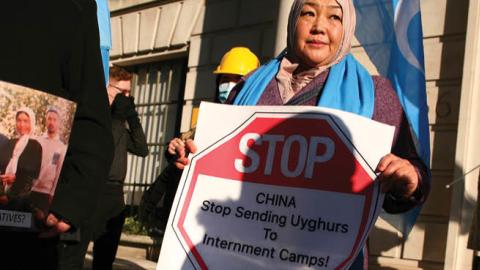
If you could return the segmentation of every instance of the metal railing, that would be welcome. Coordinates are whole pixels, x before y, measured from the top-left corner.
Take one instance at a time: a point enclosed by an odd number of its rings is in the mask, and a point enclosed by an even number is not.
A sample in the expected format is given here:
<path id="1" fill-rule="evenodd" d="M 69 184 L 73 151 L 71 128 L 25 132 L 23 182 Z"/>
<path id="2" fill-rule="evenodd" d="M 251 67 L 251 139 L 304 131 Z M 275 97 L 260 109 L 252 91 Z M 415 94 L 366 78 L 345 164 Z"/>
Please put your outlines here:
<path id="1" fill-rule="evenodd" d="M 144 130 L 149 148 L 149 155 L 143 158 L 132 155 L 128 155 L 128 167 L 124 187 L 126 203 L 130 210 L 128 215 L 132 216 L 136 214 L 136 209 L 139 204 L 144 191 L 155 179 L 166 165 L 166 161 L 164 156 L 165 146 L 179 131 L 183 100 L 186 71 L 186 59 L 177 59 L 158 63 L 134 67 L 136 73 L 132 82 L 132 95 L 135 99 L 136 106 L 142 126 Z"/>

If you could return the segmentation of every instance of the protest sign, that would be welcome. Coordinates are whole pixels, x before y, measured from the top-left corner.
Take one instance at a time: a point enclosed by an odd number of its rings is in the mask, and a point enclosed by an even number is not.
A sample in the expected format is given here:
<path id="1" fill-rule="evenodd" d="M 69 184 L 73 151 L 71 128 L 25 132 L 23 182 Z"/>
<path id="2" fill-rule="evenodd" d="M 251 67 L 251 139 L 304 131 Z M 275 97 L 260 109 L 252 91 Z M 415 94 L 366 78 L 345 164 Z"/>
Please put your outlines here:
<path id="1" fill-rule="evenodd" d="M 344 269 L 350 264 L 362 246 L 378 214 L 383 198 L 375 181 L 374 169 L 381 157 L 389 152 L 393 133 L 393 128 L 359 116 L 335 110 L 312 107 L 239 107 L 202 103 L 195 141 L 200 149 L 191 159 L 191 165 L 184 170 L 171 213 L 159 261 L 159 268 L 180 269 L 251 269 L 267 268 L 276 269 Z"/>
<path id="2" fill-rule="evenodd" d="M 45 221 L 49 211 L 50 203 L 53 197 L 66 152 L 74 117 L 76 106 L 74 102 L 30 88 L 0 81 L 0 219 L 0 230 L 14 231 L 40 231 L 46 229 Z"/>

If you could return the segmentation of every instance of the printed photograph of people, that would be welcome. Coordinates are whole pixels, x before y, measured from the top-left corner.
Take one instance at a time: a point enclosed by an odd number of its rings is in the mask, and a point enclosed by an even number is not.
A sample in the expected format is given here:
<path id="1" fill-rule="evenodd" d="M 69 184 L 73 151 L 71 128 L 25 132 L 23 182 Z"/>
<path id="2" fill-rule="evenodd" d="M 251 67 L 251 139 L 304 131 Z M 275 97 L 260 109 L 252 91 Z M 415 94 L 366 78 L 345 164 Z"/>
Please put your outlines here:
<path id="1" fill-rule="evenodd" d="M 20 206 L 16 200 L 26 197 L 30 191 L 32 186 L 33 180 L 37 178 L 39 174 L 42 156 L 42 148 L 38 141 L 33 138 L 32 134 L 35 128 L 35 115 L 31 109 L 27 107 L 22 107 L 15 112 L 15 135 L 0 151 L 0 169 L 2 173 L 0 176 L 1 182 L 1 190 L 0 203 L 4 205 L 16 205 L 15 209 L 24 210 L 23 206 Z"/>
<path id="2" fill-rule="evenodd" d="M 48 211 L 62 166 L 66 151 L 76 104 L 65 99 L 20 86 L 7 83 L 0 82 L 0 99 L 5 106 L 0 107 L 0 214 L 6 213 L 12 215 L 22 215 L 27 218 L 22 218 L 6 220 L 0 219 L 0 230 L 19 228 L 30 230 L 40 230 L 44 227 L 46 215 Z"/>

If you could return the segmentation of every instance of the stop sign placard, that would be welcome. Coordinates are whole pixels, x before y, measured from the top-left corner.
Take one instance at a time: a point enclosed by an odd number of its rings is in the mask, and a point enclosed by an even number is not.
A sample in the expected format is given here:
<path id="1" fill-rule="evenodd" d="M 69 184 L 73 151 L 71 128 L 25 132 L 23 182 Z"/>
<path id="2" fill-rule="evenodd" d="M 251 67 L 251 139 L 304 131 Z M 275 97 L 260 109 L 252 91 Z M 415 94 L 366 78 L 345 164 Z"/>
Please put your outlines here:
<path id="1" fill-rule="evenodd" d="M 362 247 L 380 204 L 378 185 L 374 184 L 375 173 L 350 140 L 351 136 L 329 113 L 271 113 L 255 112 L 245 121 L 234 129 L 230 133 L 195 155 L 183 176 L 185 180 L 184 185 L 180 185 L 176 209 L 172 212 L 169 223 L 175 235 L 188 257 L 185 263 L 196 269 L 262 269 L 298 269 L 302 268 L 342 269 L 348 266 Z"/>

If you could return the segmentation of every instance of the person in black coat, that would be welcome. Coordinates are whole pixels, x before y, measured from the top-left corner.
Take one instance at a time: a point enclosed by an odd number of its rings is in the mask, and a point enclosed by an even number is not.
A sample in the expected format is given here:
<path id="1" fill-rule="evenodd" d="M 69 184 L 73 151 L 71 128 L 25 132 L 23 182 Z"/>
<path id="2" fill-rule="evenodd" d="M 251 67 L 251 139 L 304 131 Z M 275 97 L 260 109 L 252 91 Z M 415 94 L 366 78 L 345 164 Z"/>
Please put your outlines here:
<path id="1" fill-rule="evenodd" d="M 9 141 L 9 143 L 0 148 L 0 181 L 1 179 L 0 188 L 0 204 L 6 204 L 13 199 L 18 199 L 25 198 L 30 192 L 34 179 L 38 178 L 42 157 L 42 148 L 38 141 L 32 138 L 31 136 L 35 127 L 35 115 L 31 109 L 25 107 L 18 110 L 15 115 L 15 124 L 17 137 Z"/>
<path id="2" fill-rule="evenodd" d="M 114 156 L 105 191 L 101 197 L 102 207 L 97 213 L 99 222 L 95 234 L 94 240 L 92 270 L 107 270 L 112 269 L 126 216 L 123 187 L 127 171 L 127 153 L 140 157 L 144 157 L 148 155 L 148 148 L 146 138 L 137 113 L 133 97 L 130 96 L 132 74 L 121 67 L 113 66 L 109 72 L 109 82 L 107 89 L 110 104 L 112 119 L 112 131 L 114 142 Z"/>
<path id="3" fill-rule="evenodd" d="M 29 87 L 71 100 L 78 103 L 70 138 L 69 145 L 46 224 L 52 227 L 54 232 L 80 233 L 80 237 L 87 237 L 89 229 L 92 225 L 94 214 L 99 204 L 99 196 L 104 188 L 113 155 L 113 141 L 111 131 L 111 119 L 109 111 L 99 47 L 99 36 L 96 13 L 96 3 L 92 0 L 16 0 L 12 1 L 0 1 L 0 50 L 2 54 L 0 58 L 0 80 Z M 14 233 L 9 232 L 0 234 L 3 243 L 10 243 L 0 248 L 0 259 L 3 257 L 1 269 L 82 269 L 83 259 L 68 255 L 78 241 L 58 241 L 58 237 L 40 240 L 36 234 Z M 4 258 L 17 257 L 22 253 L 26 260 L 7 260 Z M 46 248 L 54 245 L 56 249 Z"/>

